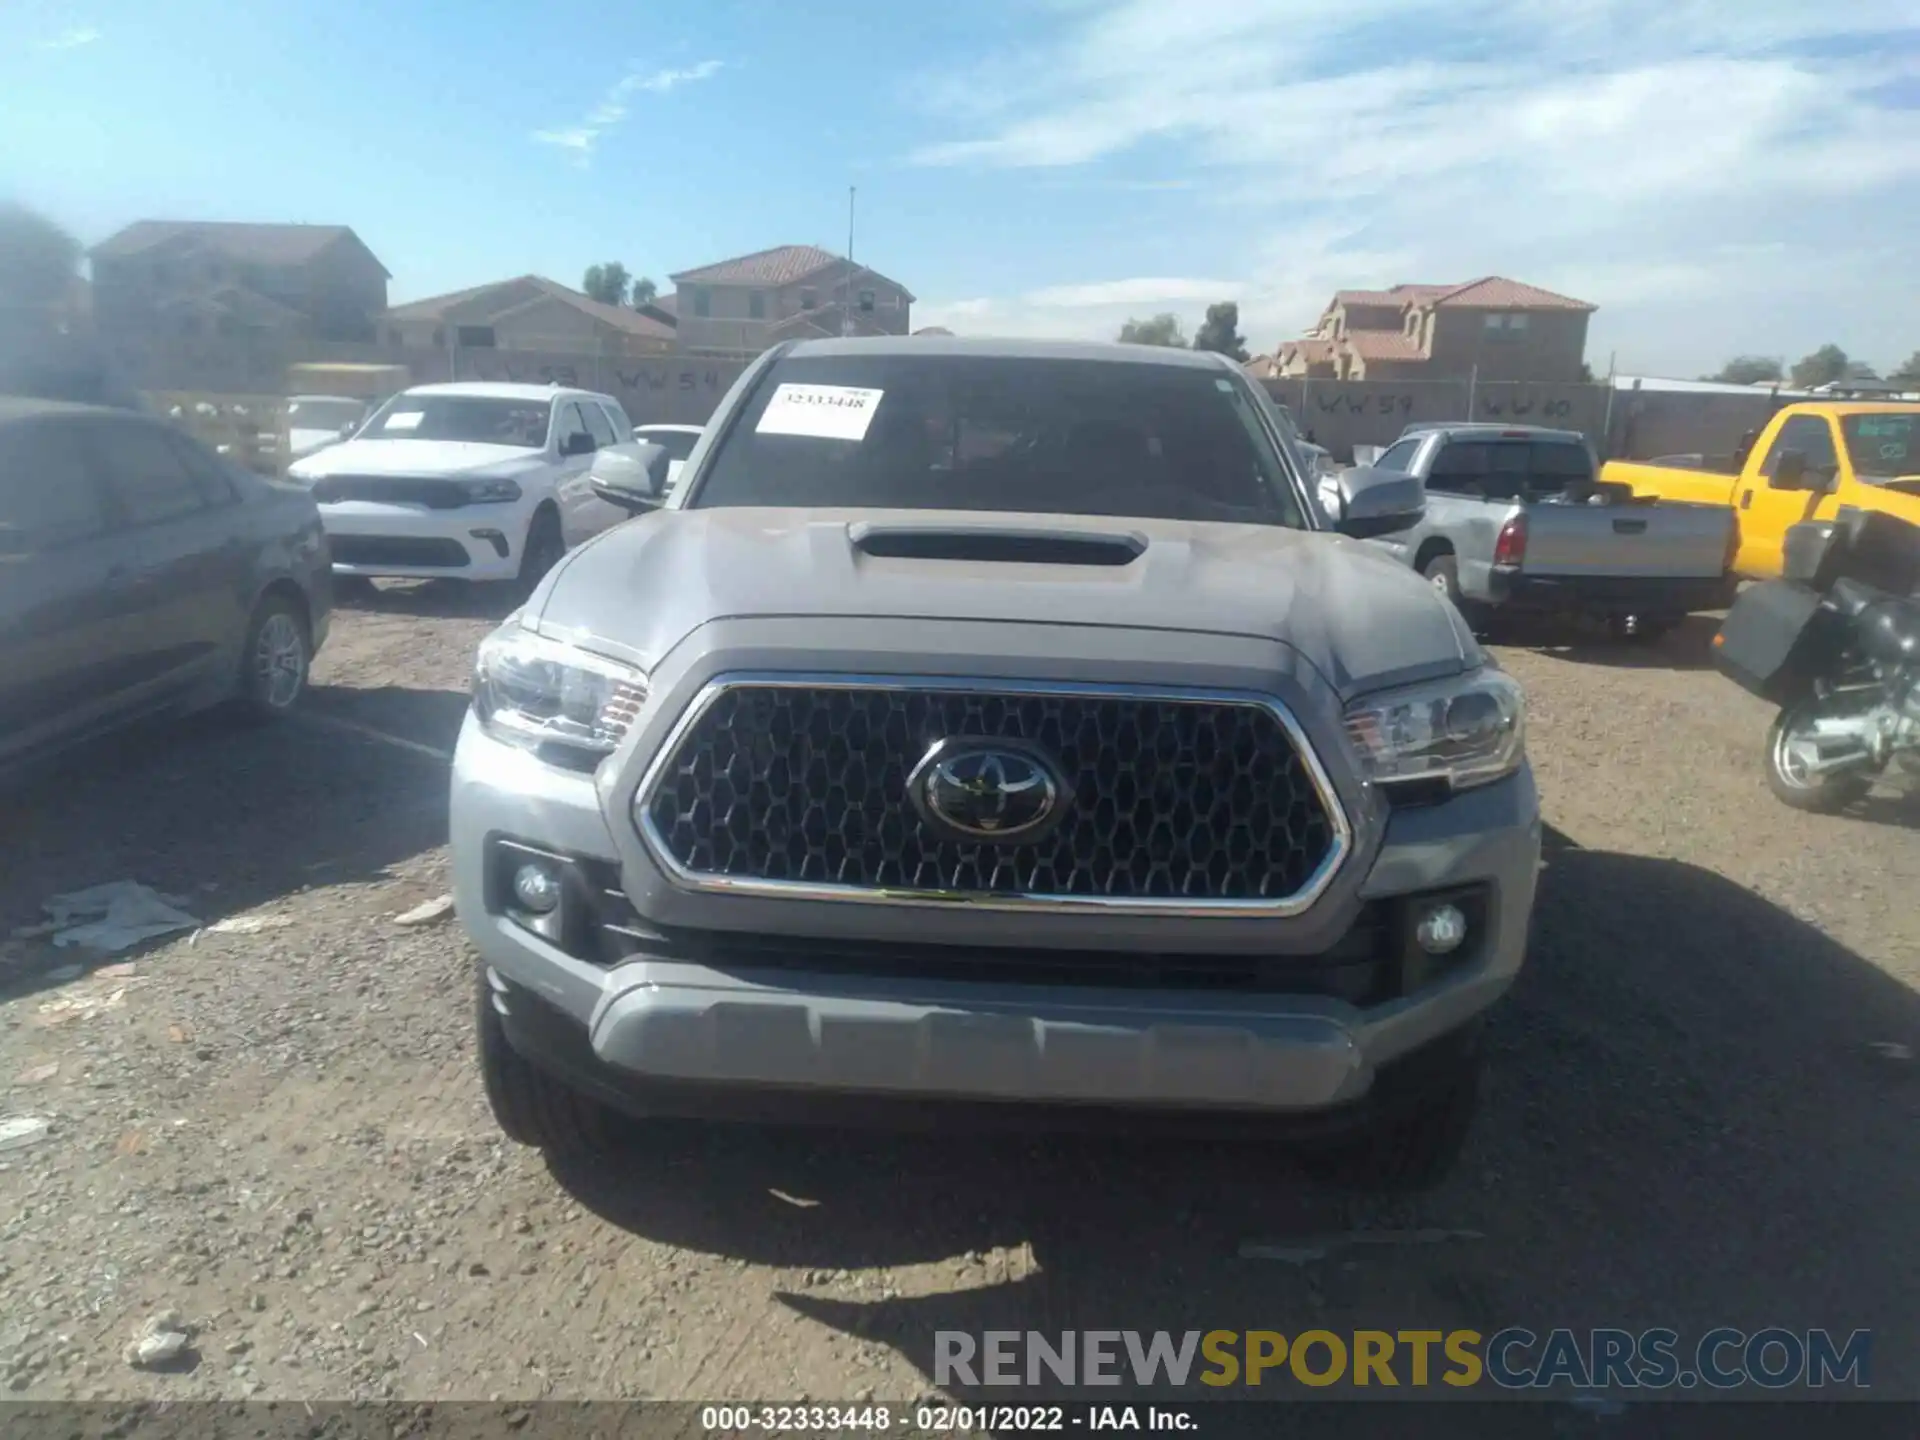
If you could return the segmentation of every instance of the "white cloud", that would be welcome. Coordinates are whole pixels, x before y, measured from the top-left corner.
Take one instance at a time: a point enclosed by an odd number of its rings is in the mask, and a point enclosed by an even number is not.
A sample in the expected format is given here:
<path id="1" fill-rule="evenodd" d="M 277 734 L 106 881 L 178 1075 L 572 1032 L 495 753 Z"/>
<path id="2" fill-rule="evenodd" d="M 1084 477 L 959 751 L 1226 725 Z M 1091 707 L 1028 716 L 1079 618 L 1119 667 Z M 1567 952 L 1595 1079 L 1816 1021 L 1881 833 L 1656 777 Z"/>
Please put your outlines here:
<path id="1" fill-rule="evenodd" d="M 96 27 L 84 26 L 70 29 L 58 35 L 41 42 L 37 48 L 48 51 L 57 51 L 77 49 L 90 45 L 102 38 L 103 32 Z"/>
<path id="2" fill-rule="evenodd" d="M 570 154 L 575 165 L 584 168 L 590 163 L 592 153 L 601 134 L 624 121 L 628 113 L 628 99 L 636 92 L 664 94 L 679 86 L 708 79 L 724 68 L 724 61 L 706 60 L 686 68 L 666 68 L 647 71 L 633 66 L 611 87 L 580 124 L 567 127 L 537 130 L 531 136 L 536 142 L 556 147 Z"/>
<path id="3" fill-rule="evenodd" d="M 1193 177 L 1208 208 L 1186 254 L 1208 272 L 1238 277 L 1163 303 L 1191 322 L 1210 299 L 1238 298 L 1251 341 L 1263 350 L 1309 323 L 1334 288 L 1507 274 L 1599 303 L 1593 341 L 1645 352 L 1644 364 L 1703 369 L 1734 349 L 1806 350 L 1830 338 L 1883 364 L 1905 358 L 1920 316 L 1885 303 L 1885 275 L 1846 270 L 1883 248 L 1914 258 L 1920 223 L 1920 109 L 1877 103 L 1874 87 L 1912 78 L 1920 64 L 1920 28 L 1909 0 L 1822 7 L 1794 0 L 1574 0 L 1542 10 L 1533 0 L 1100 0 L 1066 9 L 1054 43 L 918 86 L 949 134 L 911 155 L 915 164 L 1086 175 L 1088 189 L 1130 183 L 1112 173 L 1136 164 Z M 1102 293 L 1118 307 L 1149 302 L 1085 274 L 1056 274 L 1036 293 L 980 301 L 1011 322 L 1072 334 L 1111 333 L 1114 307 L 1060 303 L 1075 292 Z"/>

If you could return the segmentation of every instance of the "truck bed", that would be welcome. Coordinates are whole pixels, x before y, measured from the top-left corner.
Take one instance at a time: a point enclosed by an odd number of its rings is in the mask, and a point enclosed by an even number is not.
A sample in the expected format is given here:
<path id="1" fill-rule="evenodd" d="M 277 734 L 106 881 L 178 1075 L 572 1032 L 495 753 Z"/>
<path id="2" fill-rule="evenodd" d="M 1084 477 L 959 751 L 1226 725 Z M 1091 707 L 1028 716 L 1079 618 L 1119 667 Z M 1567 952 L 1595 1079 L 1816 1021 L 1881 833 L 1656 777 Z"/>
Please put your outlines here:
<path id="1" fill-rule="evenodd" d="M 1724 507 L 1729 505 L 1739 472 L 1729 464 L 1727 469 L 1717 468 L 1714 462 L 1725 463 L 1720 456 L 1685 457 L 1701 464 L 1672 464 L 1611 461 L 1602 466 L 1601 482 L 1626 485 L 1638 496 L 1694 505 Z"/>

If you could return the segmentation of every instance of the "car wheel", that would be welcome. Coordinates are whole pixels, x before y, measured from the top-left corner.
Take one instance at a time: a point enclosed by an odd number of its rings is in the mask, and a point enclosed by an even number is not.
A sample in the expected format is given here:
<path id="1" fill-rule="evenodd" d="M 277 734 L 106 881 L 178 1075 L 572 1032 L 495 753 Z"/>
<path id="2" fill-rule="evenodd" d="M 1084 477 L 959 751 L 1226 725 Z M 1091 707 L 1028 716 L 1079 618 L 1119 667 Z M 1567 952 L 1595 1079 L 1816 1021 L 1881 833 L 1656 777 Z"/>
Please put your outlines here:
<path id="1" fill-rule="evenodd" d="M 1789 807 L 1812 813 L 1835 813 L 1864 798 L 1873 785 L 1872 775 L 1851 771 L 1818 775 L 1808 773 L 1801 735 L 1816 715 L 1814 704 L 1801 704 L 1782 710 L 1769 729 L 1764 762 L 1768 786 L 1776 798 Z"/>
<path id="2" fill-rule="evenodd" d="M 565 554 L 565 544 L 558 516 L 551 509 L 543 509 L 536 512 L 531 522 L 522 555 L 517 584 L 523 592 L 529 593 Z"/>
<path id="3" fill-rule="evenodd" d="M 306 691 L 311 661 L 311 643 L 307 619 L 301 606 L 287 595 L 273 594 L 263 598 L 252 616 L 242 651 L 238 698 L 240 709 L 253 720 L 274 720 L 292 711 Z"/>
<path id="4" fill-rule="evenodd" d="M 334 598 L 339 602 L 367 603 L 377 598 L 378 592 L 372 580 L 364 575 L 335 575 L 332 580 Z"/>
<path id="5" fill-rule="evenodd" d="M 1307 1169 L 1324 1181 L 1354 1190 L 1410 1192 L 1435 1188 L 1450 1175 L 1463 1151 L 1479 1104 L 1485 1069 L 1480 1047 L 1475 1044 L 1417 1104 L 1371 1125 L 1356 1135 L 1308 1152 Z"/>
<path id="6" fill-rule="evenodd" d="M 476 969 L 477 1048 L 484 1091 L 494 1116 L 502 1131 L 515 1142 L 556 1154 L 600 1153 L 612 1149 L 616 1128 L 611 1111 L 543 1071 L 514 1050 L 505 1033 L 500 1006 L 510 1002 L 496 994 L 482 967 Z"/>
<path id="7" fill-rule="evenodd" d="M 1459 583 L 1457 559 L 1451 552 L 1431 556 L 1421 568 L 1421 573 L 1433 587 L 1458 608 L 1462 605 L 1462 596 Z"/>

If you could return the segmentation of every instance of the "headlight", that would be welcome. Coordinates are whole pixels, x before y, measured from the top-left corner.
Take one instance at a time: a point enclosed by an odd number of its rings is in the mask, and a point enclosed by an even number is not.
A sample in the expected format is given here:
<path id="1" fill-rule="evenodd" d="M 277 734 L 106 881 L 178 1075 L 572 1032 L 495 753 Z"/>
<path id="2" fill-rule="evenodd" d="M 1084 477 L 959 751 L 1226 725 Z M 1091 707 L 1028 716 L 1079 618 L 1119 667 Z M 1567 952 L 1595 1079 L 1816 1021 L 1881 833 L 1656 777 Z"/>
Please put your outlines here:
<path id="1" fill-rule="evenodd" d="M 489 503 L 518 501 L 522 496 L 521 487 L 513 480 L 494 479 L 490 480 L 470 480 L 462 482 L 462 489 L 468 503 Z"/>
<path id="2" fill-rule="evenodd" d="M 476 660 L 472 705 L 482 726 L 494 738 L 537 752 L 556 746 L 560 755 L 593 761 L 611 752 L 625 735 L 647 694 L 646 680 L 637 669 L 537 635 L 511 622 L 481 643 Z"/>
<path id="3" fill-rule="evenodd" d="M 1499 670 L 1483 669 L 1465 676 L 1365 697 L 1349 706 L 1345 725 L 1364 778 L 1376 783 L 1445 778 L 1458 790 L 1498 780 L 1516 770 L 1524 759 L 1525 705 L 1520 686 Z"/>

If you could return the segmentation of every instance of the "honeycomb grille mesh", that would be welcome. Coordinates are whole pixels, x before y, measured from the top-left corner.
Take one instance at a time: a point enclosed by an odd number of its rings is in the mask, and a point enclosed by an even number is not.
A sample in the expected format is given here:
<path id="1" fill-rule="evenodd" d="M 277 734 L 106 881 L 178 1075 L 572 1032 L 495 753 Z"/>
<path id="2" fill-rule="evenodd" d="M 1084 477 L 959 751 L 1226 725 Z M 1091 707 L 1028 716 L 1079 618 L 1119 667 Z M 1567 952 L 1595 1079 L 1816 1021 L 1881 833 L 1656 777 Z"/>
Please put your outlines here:
<path id="1" fill-rule="evenodd" d="M 1303 891 L 1335 847 L 1335 828 L 1286 726 L 1260 704 L 1092 694 L 997 695 L 962 691 L 749 684 L 723 690 L 680 736 L 642 804 L 660 845 L 681 869 L 696 876 L 894 890 L 1136 900 L 1286 901 Z M 1066 809 L 1059 826 L 1028 843 L 971 844 L 947 839 L 925 826 L 907 796 L 907 776 L 933 743 L 953 737 L 1023 740 L 1057 760 Z"/>

